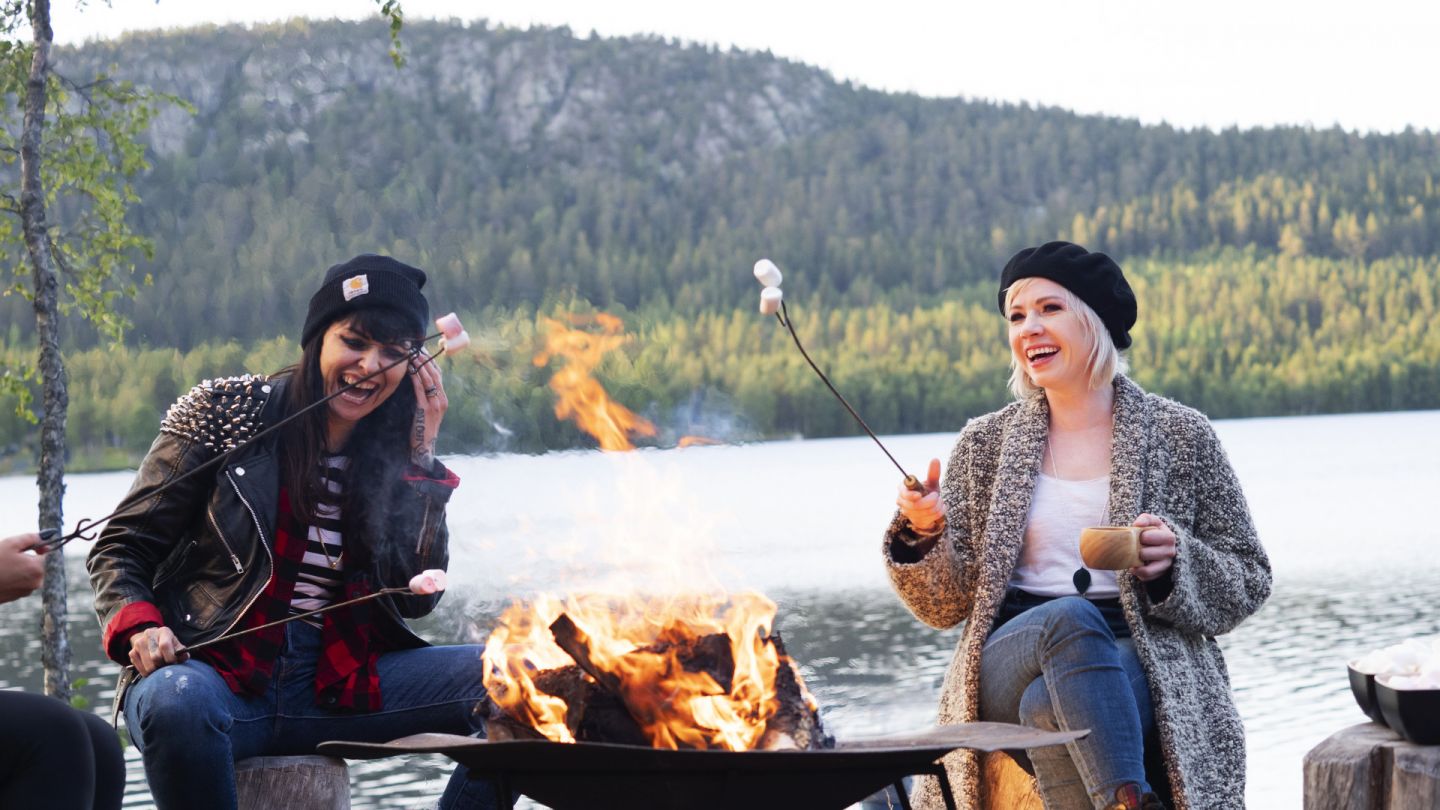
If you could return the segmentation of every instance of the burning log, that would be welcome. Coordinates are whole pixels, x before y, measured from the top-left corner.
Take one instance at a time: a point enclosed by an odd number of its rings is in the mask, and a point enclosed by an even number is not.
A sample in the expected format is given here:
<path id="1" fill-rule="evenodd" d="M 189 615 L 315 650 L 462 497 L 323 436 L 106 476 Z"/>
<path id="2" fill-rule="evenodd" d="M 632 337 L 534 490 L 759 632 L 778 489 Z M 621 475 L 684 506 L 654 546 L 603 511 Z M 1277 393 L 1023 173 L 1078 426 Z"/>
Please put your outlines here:
<path id="1" fill-rule="evenodd" d="M 556 644 L 577 663 L 540 672 L 534 679 L 535 688 L 566 703 L 566 724 L 575 740 L 650 745 L 652 741 L 642 728 L 654 719 L 657 706 L 668 702 L 655 694 L 664 687 L 663 680 L 637 683 L 627 682 L 626 672 L 647 671 L 644 666 L 628 666 L 640 658 L 670 657 L 686 673 L 704 675 L 712 686 L 691 691 L 686 697 L 728 695 L 735 683 L 735 661 L 730 637 L 723 633 L 695 634 L 682 622 L 672 623 L 660 633 L 655 642 L 624 654 L 611 666 L 600 665 L 591 637 L 563 612 L 549 627 Z M 755 747 L 768 750 L 830 748 L 834 740 L 823 732 L 814 702 L 807 695 L 777 633 L 762 640 L 779 658 L 774 687 L 774 712 L 765 720 L 764 731 Z M 542 736 L 498 707 L 491 707 L 490 739 L 533 739 Z"/>
<path id="2" fill-rule="evenodd" d="M 618 697 L 601 686 L 579 667 L 572 665 L 539 672 L 534 680 L 536 689 L 564 701 L 567 707 L 566 724 L 572 737 L 579 741 L 604 742 L 648 746 L 650 741 Z M 487 703 L 489 711 L 486 721 L 487 738 L 493 741 L 547 739 L 542 733 L 514 717 L 494 703 Z"/>
<path id="3" fill-rule="evenodd" d="M 775 689 L 778 706 L 776 713 L 767 721 L 765 733 L 757 747 L 764 750 L 797 749 L 826 749 L 835 747 L 835 740 L 823 731 L 814 701 L 802 687 L 794 661 L 787 654 L 778 631 L 770 635 L 768 640 L 779 654 L 781 665 L 777 671 Z"/>
<path id="4" fill-rule="evenodd" d="M 529 737 L 517 724 L 558 742 L 588 741 L 639 744 L 662 749 L 816 749 L 834 745 L 821 726 L 816 705 L 804 688 L 799 672 L 772 631 L 775 604 L 756 593 L 716 598 L 714 594 L 618 602 L 579 598 L 565 604 L 544 598 L 531 607 L 517 603 L 504 616 L 486 646 L 486 685 L 493 699 L 493 739 Z"/>
<path id="5" fill-rule="evenodd" d="M 716 688 L 703 690 L 699 694 L 726 695 L 732 687 L 735 665 L 729 636 L 720 632 L 696 637 L 683 624 L 676 622 L 667 627 L 653 644 L 638 648 L 624 657 L 619 668 L 622 672 L 633 668 L 624 665 L 626 659 L 641 655 L 672 656 L 686 673 L 705 673 L 715 682 Z M 581 669 L 611 693 L 623 699 L 625 690 L 622 675 L 603 669 L 594 662 L 590 650 L 590 639 L 567 615 L 563 614 L 549 626 L 558 646 L 574 659 Z"/>
<path id="6" fill-rule="evenodd" d="M 639 683 L 626 679 L 625 672 L 654 671 L 663 678 L 670 673 L 664 668 L 645 667 L 646 658 L 674 661 L 683 672 L 706 675 L 710 683 L 693 690 L 686 697 L 728 695 L 733 683 L 735 665 L 729 636 L 722 633 L 696 635 L 681 622 L 673 622 L 662 631 L 655 642 L 627 653 L 608 668 L 595 662 L 590 637 L 563 613 L 549 626 L 556 644 L 569 655 L 602 692 L 603 697 L 590 690 L 566 689 L 564 696 L 537 679 L 537 687 L 566 701 L 569 717 L 580 716 L 579 726 L 591 735 L 576 733 L 576 738 L 628 743 L 632 726 L 640 737 L 640 745 L 649 743 L 636 721 L 645 724 L 653 722 L 657 707 L 669 702 L 654 693 L 665 686 L 661 680 Z M 601 716 L 591 718 L 590 706 L 600 709 Z M 623 719 L 610 716 L 617 708 L 622 711 Z M 571 722 L 572 733 L 578 727 Z"/>

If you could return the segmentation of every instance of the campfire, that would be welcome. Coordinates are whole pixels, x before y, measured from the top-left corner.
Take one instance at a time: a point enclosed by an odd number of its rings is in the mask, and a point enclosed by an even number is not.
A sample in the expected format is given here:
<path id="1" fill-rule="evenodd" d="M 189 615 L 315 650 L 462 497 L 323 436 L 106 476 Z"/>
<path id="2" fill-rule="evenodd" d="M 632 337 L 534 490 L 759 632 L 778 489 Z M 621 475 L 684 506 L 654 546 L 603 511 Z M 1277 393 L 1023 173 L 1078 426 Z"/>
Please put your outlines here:
<path id="1" fill-rule="evenodd" d="M 540 598 L 529 604 L 516 603 L 506 611 L 486 645 L 484 682 L 491 696 L 490 739 L 548 739 L 559 742 L 612 742 L 671 749 L 770 750 L 824 748 L 833 744 L 823 731 L 814 702 L 773 626 L 775 604 L 757 593 L 733 596 L 603 597 Z"/>
<path id="2" fill-rule="evenodd" d="M 727 594 L 708 587 L 681 592 L 544 596 L 510 605 L 485 644 L 484 681 L 491 698 L 490 739 L 546 739 L 558 742 L 611 742 L 670 749 L 735 751 L 827 748 L 833 744 L 822 729 L 815 704 L 774 627 L 776 604 L 758 593 Z M 620 319 L 602 313 L 567 325 L 551 319 L 544 349 L 534 357 L 538 367 L 563 359 L 550 384 L 557 396 L 556 416 L 574 420 L 607 450 L 632 450 L 631 436 L 654 436 L 655 427 L 612 400 L 590 373 L 610 351 L 627 341 Z M 682 566 L 692 573 L 705 567 Z"/>

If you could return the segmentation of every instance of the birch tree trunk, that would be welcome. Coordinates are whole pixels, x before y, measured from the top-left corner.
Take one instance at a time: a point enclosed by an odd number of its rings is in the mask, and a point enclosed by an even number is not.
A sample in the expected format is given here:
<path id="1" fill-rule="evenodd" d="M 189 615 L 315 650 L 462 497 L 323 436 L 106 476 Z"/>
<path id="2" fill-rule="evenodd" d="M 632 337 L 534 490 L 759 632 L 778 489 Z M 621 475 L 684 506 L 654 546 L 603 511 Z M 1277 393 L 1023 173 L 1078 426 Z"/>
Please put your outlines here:
<path id="1" fill-rule="evenodd" d="M 66 421 L 68 398 L 65 371 L 59 347 L 58 283 L 49 241 L 45 191 L 41 180 L 42 138 L 48 97 L 49 61 L 52 38 L 49 0 L 28 0 L 34 47 L 25 94 L 23 129 L 20 141 L 21 182 L 20 209 L 24 241 L 32 268 L 42 390 L 41 449 L 37 483 L 39 491 L 39 516 L 41 527 L 61 527 Z M 70 654 L 66 630 L 67 599 L 63 549 L 57 549 L 46 555 L 43 592 L 42 651 L 46 693 L 68 701 L 71 695 Z"/>

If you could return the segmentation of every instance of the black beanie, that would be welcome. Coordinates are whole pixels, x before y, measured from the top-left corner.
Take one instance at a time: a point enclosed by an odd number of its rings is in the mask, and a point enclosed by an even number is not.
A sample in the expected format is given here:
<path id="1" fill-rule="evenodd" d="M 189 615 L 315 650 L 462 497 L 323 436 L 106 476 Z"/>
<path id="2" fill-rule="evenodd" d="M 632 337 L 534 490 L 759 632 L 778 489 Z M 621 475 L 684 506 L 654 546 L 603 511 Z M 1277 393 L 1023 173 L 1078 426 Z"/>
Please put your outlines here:
<path id="1" fill-rule="evenodd" d="M 421 291 L 427 279 L 425 272 L 387 256 L 363 254 L 329 268 L 320 287 L 311 298 L 301 338 L 302 347 L 337 319 L 354 311 L 367 308 L 390 308 L 413 318 L 416 335 L 423 335 L 429 320 L 429 306 Z"/>
<path id="2" fill-rule="evenodd" d="M 1006 291 L 1018 280 L 1029 277 L 1040 277 L 1054 281 L 1072 292 L 1098 314 L 1118 350 L 1131 346 L 1129 331 L 1137 321 L 1137 301 L 1118 264 L 1105 254 L 1089 251 L 1078 245 L 1063 241 L 1051 241 L 1040 246 L 1022 249 L 1008 261 L 1002 272 L 997 302 L 1001 313 L 1005 314 Z"/>

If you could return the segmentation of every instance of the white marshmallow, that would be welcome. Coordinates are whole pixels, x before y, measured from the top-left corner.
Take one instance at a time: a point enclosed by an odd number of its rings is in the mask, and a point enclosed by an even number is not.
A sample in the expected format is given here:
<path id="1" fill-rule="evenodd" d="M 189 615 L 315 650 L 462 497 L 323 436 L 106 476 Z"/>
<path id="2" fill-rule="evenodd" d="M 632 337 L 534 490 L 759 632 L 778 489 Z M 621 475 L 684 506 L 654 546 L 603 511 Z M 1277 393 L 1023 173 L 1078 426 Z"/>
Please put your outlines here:
<path id="1" fill-rule="evenodd" d="M 456 335 L 440 338 L 440 345 L 441 351 L 446 355 L 455 354 L 469 345 L 471 340 L 468 332 L 462 329 Z"/>
<path id="2" fill-rule="evenodd" d="M 1429 675 L 1385 675 L 1377 676 L 1377 681 L 1397 690 L 1431 690 L 1440 689 L 1440 674 L 1433 674 Z"/>
<path id="3" fill-rule="evenodd" d="M 782 299 L 782 292 L 780 288 L 776 287 L 766 287 L 761 293 L 759 309 L 762 315 L 771 315 L 778 312 Z"/>
<path id="4" fill-rule="evenodd" d="M 1378 676 L 1416 676 L 1440 669 L 1440 648 L 1436 648 L 1440 639 L 1409 638 L 1399 643 L 1367 653 L 1349 664 L 1357 671 Z"/>
<path id="5" fill-rule="evenodd" d="M 456 313 L 452 312 L 435 320 L 435 324 L 445 338 L 454 338 L 460 335 L 464 329 Z"/>
<path id="6" fill-rule="evenodd" d="M 767 288 L 778 288 L 782 282 L 782 275 L 778 267 L 768 258 L 764 258 L 755 263 L 753 272 L 757 280 Z"/>
<path id="7" fill-rule="evenodd" d="M 409 581 L 409 590 L 416 595 L 429 595 L 446 590 L 448 584 L 446 572 L 440 569 L 428 569 L 416 575 Z"/>

